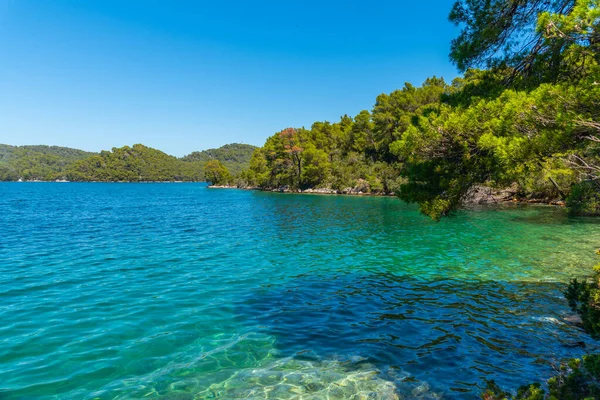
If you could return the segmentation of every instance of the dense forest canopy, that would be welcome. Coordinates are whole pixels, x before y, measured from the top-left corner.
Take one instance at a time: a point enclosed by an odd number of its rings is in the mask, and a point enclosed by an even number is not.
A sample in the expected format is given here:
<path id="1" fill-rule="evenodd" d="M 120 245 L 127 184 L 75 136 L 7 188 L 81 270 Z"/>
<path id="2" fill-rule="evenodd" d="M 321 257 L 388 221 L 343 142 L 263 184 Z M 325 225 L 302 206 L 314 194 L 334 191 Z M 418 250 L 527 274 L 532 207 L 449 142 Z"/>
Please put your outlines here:
<path id="1" fill-rule="evenodd" d="M 216 159 L 211 159 L 204 164 L 204 176 L 206 181 L 213 185 L 228 185 L 232 182 L 232 177 L 230 173 L 227 169 L 222 162 Z"/>
<path id="2" fill-rule="evenodd" d="M 395 193 L 403 200 L 418 203 L 425 214 L 437 219 L 460 207 L 472 189 L 481 185 L 493 188 L 515 187 L 518 197 L 556 199 L 565 198 L 572 211 L 582 214 L 600 214 L 600 31 L 600 10 L 598 0 L 558 1 L 520 0 L 458 0 L 450 13 L 450 19 L 461 27 L 461 34 L 452 43 L 450 57 L 465 74 L 449 83 L 438 77 L 428 78 L 419 88 L 408 83 L 401 89 L 378 96 L 371 110 L 365 110 L 353 117 L 345 115 L 337 122 L 316 122 L 309 128 L 288 128 L 268 138 L 264 146 L 253 153 L 249 170 L 241 174 L 247 184 L 270 188 L 285 186 L 293 188 L 324 187 L 340 190 L 359 187 L 364 191 L 378 193 Z"/>
<path id="3" fill-rule="evenodd" d="M 251 145 L 245 144 L 233 143 L 231 144 L 227 144 L 219 148 L 206 150 L 192 153 L 183 157 L 183 161 L 197 161 L 204 164 L 211 160 L 219 160 L 228 169 L 229 173 L 236 175 L 240 173 L 243 169 L 247 168 L 250 159 L 256 147 Z"/>
<path id="4" fill-rule="evenodd" d="M 140 144 L 131 147 L 127 146 L 97 153 L 63 147 L 51 146 L 18 146 L 0 145 L 0 181 L 34 180 L 49 181 L 53 180 L 90 181 L 204 181 L 204 166 L 208 160 L 218 160 L 233 171 L 240 171 L 249 166 L 249 162 L 254 146 L 236 144 L 226 145 L 218 149 L 211 149 L 200 152 L 195 152 L 182 158 L 176 158 L 160 151 Z"/>
<path id="5" fill-rule="evenodd" d="M 126 146 L 119 148 L 114 148 L 110 151 L 102 151 L 101 153 L 73 163 L 66 171 L 67 179 L 73 181 L 122 181 L 133 182 L 156 181 L 202 181 L 202 167 L 200 163 L 185 162 L 158 150 L 150 148 L 140 144 L 136 144 L 132 147 Z"/>
<path id="6" fill-rule="evenodd" d="M 449 17 L 452 22 L 461 27 L 461 34 L 452 41 L 450 57 L 462 72 L 470 68 L 510 68 L 516 73 L 541 73 L 541 81 L 553 81 L 559 77 L 562 62 L 560 54 L 570 45 L 567 35 L 557 40 L 548 40 L 550 31 L 554 31 L 551 35 L 555 35 L 557 27 L 546 17 L 568 14 L 572 12 L 576 2 L 572 0 L 521 0 L 517 1 L 497 0 L 486 1 L 474 0 L 457 0 L 454 5 Z M 544 64 L 542 68 L 536 68 L 540 63 Z"/>
<path id="7" fill-rule="evenodd" d="M 93 155 L 94 153 L 64 147 L 39 145 L 37 146 L 12 146 L 0 144 L 0 181 L 15 181 L 20 179 L 29 180 L 54 180 L 64 177 L 67 167 L 74 162 Z"/>

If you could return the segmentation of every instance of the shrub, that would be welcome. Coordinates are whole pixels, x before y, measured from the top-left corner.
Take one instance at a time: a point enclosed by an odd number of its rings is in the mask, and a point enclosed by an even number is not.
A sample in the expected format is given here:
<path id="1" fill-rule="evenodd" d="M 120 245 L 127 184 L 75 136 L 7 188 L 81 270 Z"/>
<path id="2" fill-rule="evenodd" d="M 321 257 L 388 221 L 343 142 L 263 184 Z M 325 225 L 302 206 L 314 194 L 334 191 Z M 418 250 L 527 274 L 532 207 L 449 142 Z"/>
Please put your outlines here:
<path id="1" fill-rule="evenodd" d="M 594 267 L 594 274 L 590 281 L 581 281 L 574 279 L 570 282 L 564 294 L 572 310 L 580 315 L 585 329 L 590 334 L 597 337 L 600 335 L 600 263 Z"/>
<path id="2" fill-rule="evenodd" d="M 600 215 L 600 183 L 596 181 L 587 180 L 589 181 L 583 181 L 572 186 L 571 192 L 567 198 L 567 205 L 571 213 L 575 215 L 579 215 L 596 216 Z"/>
<path id="3" fill-rule="evenodd" d="M 487 385 L 485 390 L 480 396 L 484 400 L 591 400 L 600 398 L 600 387 L 598 380 L 600 377 L 600 354 L 586 355 L 581 359 L 572 359 L 568 363 L 561 365 L 559 373 L 547 381 L 549 394 L 544 391 L 539 383 L 522 386 L 518 389 L 516 396 L 504 391 L 493 381 L 487 381 Z"/>
<path id="4" fill-rule="evenodd" d="M 483 392 L 481 396 L 482 400 L 544 400 L 545 391 L 541 387 L 540 383 L 522 386 L 518 389 L 516 397 L 504 391 L 493 381 L 486 381 L 487 384 L 485 392 Z"/>

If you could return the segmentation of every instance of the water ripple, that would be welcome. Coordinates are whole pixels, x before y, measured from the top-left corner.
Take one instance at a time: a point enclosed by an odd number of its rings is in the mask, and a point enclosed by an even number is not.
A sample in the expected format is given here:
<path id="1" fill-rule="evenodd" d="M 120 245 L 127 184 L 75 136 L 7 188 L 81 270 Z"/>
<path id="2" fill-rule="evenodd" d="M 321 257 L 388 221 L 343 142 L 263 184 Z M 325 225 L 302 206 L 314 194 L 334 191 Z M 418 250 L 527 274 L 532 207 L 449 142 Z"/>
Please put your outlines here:
<path id="1" fill-rule="evenodd" d="M 0 395 L 3 399 L 160 398 L 322 398 L 336 395 L 342 398 L 475 398 L 485 377 L 511 387 L 552 373 L 549 362 L 583 353 L 571 344 L 583 341 L 594 347 L 583 333 L 561 321 L 568 310 L 560 292 L 569 277 L 587 273 L 600 236 L 600 225 L 593 219 L 572 219 L 556 208 L 507 206 L 504 210 L 474 209 L 437 224 L 419 215 L 415 208 L 390 198 L 283 195 L 256 192 L 211 190 L 196 184 L 0 184 Z"/>

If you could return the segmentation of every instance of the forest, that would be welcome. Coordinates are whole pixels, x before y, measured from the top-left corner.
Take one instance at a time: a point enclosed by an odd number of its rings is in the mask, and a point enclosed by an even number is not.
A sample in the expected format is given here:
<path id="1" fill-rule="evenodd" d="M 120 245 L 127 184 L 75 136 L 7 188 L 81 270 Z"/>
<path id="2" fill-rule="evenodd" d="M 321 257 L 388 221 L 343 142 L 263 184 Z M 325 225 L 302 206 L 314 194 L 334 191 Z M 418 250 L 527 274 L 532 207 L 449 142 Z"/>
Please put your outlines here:
<path id="1" fill-rule="evenodd" d="M 204 165 L 211 160 L 219 160 L 231 175 L 237 175 L 241 173 L 241 171 L 249 167 L 249 161 L 256 147 L 251 145 L 234 143 L 232 144 L 227 144 L 219 148 L 193 152 L 183 157 L 182 160 L 189 162 L 199 162 Z"/>
<path id="2" fill-rule="evenodd" d="M 66 180 L 72 181 L 127 182 L 162 181 L 203 181 L 205 166 L 210 161 L 222 163 L 233 172 L 249 167 L 250 156 L 256 147 L 244 144 L 229 144 L 217 149 L 194 152 L 181 158 L 174 157 L 163 152 L 140 144 L 136 144 L 97 153 L 56 146 L 18 146 L 0 145 L 0 181 L 35 180 L 43 181 Z"/>
<path id="3" fill-rule="evenodd" d="M 314 122 L 310 128 L 287 128 L 271 136 L 252 156 L 249 169 L 240 174 L 241 185 L 256 186 L 266 189 L 289 188 L 294 191 L 310 188 L 330 188 L 336 191 L 348 191 L 355 187 L 364 193 L 393 193 L 405 201 L 418 204 L 422 212 L 436 220 L 453 212 L 466 202 L 471 191 L 481 186 L 493 189 L 513 188 L 518 199 L 565 200 L 572 213 L 583 215 L 599 215 L 600 210 L 600 33 L 598 29 L 600 14 L 597 0 L 568 0 L 550 1 L 458 0 L 448 16 L 462 31 L 452 42 L 449 56 L 463 75 L 449 82 L 439 77 L 430 77 L 418 87 L 408 82 L 401 89 L 377 96 L 373 107 L 354 116 L 345 115 L 335 122 Z"/>
<path id="4" fill-rule="evenodd" d="M 94 153 L 64 147 L 52 146 L 12 146 L 0 144 L 0 181 L 35 180 L 54 180 L 62 178 L 67 167 L 76 161 L 92 156 Z"/>

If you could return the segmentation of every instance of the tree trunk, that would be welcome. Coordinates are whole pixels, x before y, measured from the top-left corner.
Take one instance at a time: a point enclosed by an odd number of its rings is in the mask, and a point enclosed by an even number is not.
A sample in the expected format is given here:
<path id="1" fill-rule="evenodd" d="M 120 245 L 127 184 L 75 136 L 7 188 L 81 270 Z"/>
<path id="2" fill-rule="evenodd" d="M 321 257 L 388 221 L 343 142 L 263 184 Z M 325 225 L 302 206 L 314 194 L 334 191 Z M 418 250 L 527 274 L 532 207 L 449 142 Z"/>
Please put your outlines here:
<path id="1" fill-rule="evenodd" d="M 548 178 L 554 186 L 558 192 L 561 197 L 562 201 L 563 200 L 567 197 L 566 196 L 562 190 L 560 189 L 558 185 L 552 177 L 548 177 Z"/>
<path id="2" fill-rule="evenodd" d="M 295 156 L 296 160 L 297 168 L 298 182 L 299 188 L 302 184 L 301 179 L 301 157 L 298 155 Z"/>

